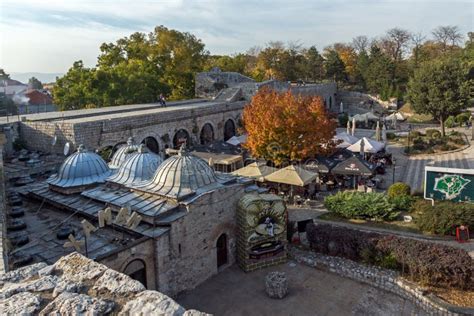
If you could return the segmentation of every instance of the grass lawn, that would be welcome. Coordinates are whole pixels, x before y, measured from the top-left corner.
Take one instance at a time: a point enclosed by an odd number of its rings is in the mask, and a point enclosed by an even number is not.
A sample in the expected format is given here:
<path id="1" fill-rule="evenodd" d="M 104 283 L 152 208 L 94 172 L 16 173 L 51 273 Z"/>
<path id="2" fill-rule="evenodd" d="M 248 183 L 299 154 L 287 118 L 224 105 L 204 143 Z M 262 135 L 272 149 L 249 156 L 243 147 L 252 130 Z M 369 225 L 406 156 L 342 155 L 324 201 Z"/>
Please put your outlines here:
<path id="1" fill-rule="evenodd" d="M 331 212 L 322 215 L 318 217 L 318 219 L 334 221 L 353 224 L 370 227 L 386 229 L 398 231 L 408 232 L 412 233 L 423 234 L 417 227 L 414 221 L 409 222 L 405 222 L 402 220 L 377 222 L 360 219 L 347 219 L 339 216 Z M 402 215 L 409 215 L 407 213 Z"/>
<path id="2" fill-rule="evenodd" d="M 441 153 L 458 149 L 463 148 L 466 144 L 465 140 L 460 133 L 453 132 L 449 133 L 443 138 L 439 136 L 435 137 L 416 131 L 410 136 L 410 148 L 409 154 L 430 154 Z M 395 144 L 399 144 L 405 147 L 405 153 L 408 153 L 408 141 L 406 136 L 397 136 L 394 138 L 389 140 L 390 143 Z"/>

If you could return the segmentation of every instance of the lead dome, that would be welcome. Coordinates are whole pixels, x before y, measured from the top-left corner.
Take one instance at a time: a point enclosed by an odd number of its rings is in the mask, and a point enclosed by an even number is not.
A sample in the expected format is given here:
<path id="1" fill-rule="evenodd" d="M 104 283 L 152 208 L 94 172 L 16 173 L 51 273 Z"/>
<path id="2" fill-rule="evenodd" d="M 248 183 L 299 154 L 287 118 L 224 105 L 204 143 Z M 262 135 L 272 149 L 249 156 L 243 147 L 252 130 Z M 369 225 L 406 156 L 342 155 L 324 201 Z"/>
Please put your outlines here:
<path id="1" fill-rule="evenodd" d="M 204 190 L 222 186 L 213 169 L 202 159 L 187 153 L 182 147 L 177 155 L 171 157 L 164 161 L 158 168 L 152 179 L 139 186 L 135 186 L 136 189 L 180 200 L 194 194 L 198 193 L 200 189 Z"/>
<path id="2" fill-rule="evenodd" d="M 129 137 L 127 141 L 127 144 L 118 148 L 116 152 L 114 153 L 110 162 L 109 163 L 109 167 L 113 169 L 118 169 L 127 159 L 130 155 L 137 152 L 139 146 L 135 144 L 133 137 Z"/>
<path id="3" fill-rule="evenodd" d="M 129 155 L 119 168 L 116 173 L 110 176 L 107 181 L 125 185 L 129 185 L 145 181 L 151 179 L 158 167 L 163 161 L 161 157 L 148 151 L 144 144 L 138 145 L 138 151 Z"/>
<path id="4" fill-rule="evenodd" d="M 47 183 L 54 187 L 65 188 L 82 187 L 97 183 L 102 183 L 110 174 L 110 170 L 105 161 L 97 154 L 86 150 L 83 145 L 80 145 L 75 153 L 66 158 L 62 164 L 57 174 L 50 177 L 47 181 Z"/>

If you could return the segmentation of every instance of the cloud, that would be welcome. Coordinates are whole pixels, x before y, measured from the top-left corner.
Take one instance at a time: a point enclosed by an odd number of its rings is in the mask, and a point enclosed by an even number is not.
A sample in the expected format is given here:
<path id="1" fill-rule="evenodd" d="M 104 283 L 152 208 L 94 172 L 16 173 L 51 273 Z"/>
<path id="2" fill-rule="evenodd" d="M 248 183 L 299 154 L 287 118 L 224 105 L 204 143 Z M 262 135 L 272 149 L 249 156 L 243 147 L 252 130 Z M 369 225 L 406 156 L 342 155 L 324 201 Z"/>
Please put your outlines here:
<path id="1" fill-rule="evenodd" d="M 464 33 L 473 30 L 473 3 L 465 1 L 395 1 L 357 0 L 352 1 L 332 0 L 312 1 L 294 0 L 290 1 L 210 0 L 136 0 L 132 1 L 118 0 L 43 0 L 1 0 L 0 24 L 2 34 L 1 65 L 10 71 L 38 71 L 65 72 L 74 60 L 81 59 L 89 66 L 94 66 L 101 42 L 113 42 L 136 31 L 149 32 L 158 24 L 194 34 L 205 43 L 207 49 L 216 54 L 226 54 L 245 51 L 252 46 L 261 45 L 278 39 L 285 42 L 298 40 L 306 46 L 315 45 L 320 49 L 334 42 L 345 42 L 358 35 L 364 34 L 370 37 L 381 35 L 388 29 L 397 26 L 414 31 L 422 31 L 427 34 L 438 25 L 458 25 Z"/>

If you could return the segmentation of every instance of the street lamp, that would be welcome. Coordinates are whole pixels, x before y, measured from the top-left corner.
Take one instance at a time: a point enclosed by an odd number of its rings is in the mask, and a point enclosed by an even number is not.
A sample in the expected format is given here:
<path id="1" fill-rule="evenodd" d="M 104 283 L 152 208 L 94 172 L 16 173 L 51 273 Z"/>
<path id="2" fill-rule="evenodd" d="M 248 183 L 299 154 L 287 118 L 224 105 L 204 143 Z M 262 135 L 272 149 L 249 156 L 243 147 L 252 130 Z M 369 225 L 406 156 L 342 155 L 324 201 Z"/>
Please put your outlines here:
<path id="1" fill-rule="evenodd" d="M 407 148 L 407 154 L 410 155 L 410 140 L 411 128 L 411 124 L 408 124 L 408 132 L 407 139 L 408 143 Z"/>
<path id="2" fill-rule="evenodd" d="M 393 157 L 392 162 L 393 167 L 392 172 L 392 184 L 396 183 L 395 182 L 395 173 L 396 165 L 396 161 L 395 157 Z"/>

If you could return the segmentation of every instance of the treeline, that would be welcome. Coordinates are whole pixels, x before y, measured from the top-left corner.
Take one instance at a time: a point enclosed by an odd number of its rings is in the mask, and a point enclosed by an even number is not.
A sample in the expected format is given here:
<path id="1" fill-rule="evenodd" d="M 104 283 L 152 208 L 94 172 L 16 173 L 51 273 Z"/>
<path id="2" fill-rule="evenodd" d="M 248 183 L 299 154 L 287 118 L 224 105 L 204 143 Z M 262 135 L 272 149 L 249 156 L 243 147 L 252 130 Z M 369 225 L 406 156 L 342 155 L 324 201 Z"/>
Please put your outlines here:
<path id="1" fill-rule="evenodd" d="M 55 103 L 63 110 L 137 103 L 156 102 L 160 93 L 165 94 L 171 100 L 191 98 L 194 96 L 194 77 L 196 73 L 218 67 L 225 71 L 235 71 L 260 81 L 274 79 L 290 81 L 319 82 L 333 80 L 345 88 L 378 94 L 384 99 L 394 96 L 401 97 L 406 90 L 407 82 L 414 72 L 423 62 L 447 56 L 456 56 L 462 54 L 463 37 L 458 28 L 454 26 L 441 26 L 433 30 L 430 38 L 398 28 L 391 29 L 381 37 L 370 39 L 365 36 L 358 36 L 350 43 L 336 43 L 326 48 L 321 52 L 314 46 L 306 48 L 297 43 L 284 44 L 280 42 L 271 42 L 264 48 L 255 47 L 246 52 L 230 56 L 222 56 L 210 55 L 202 41 L 191 34 L 169 29 L 163 26 L 158 26 L 150 34 L 134 33 L 129 37 L 121 38 L 115 43 L 105 43 L 101 45 L 96 68 L 86 68 L 81 61 L 75 62 L 64 77 L 58 79 L 53 94 Z M 470 32 L 468 43 L 472 43 L 472 36 Z"/>

